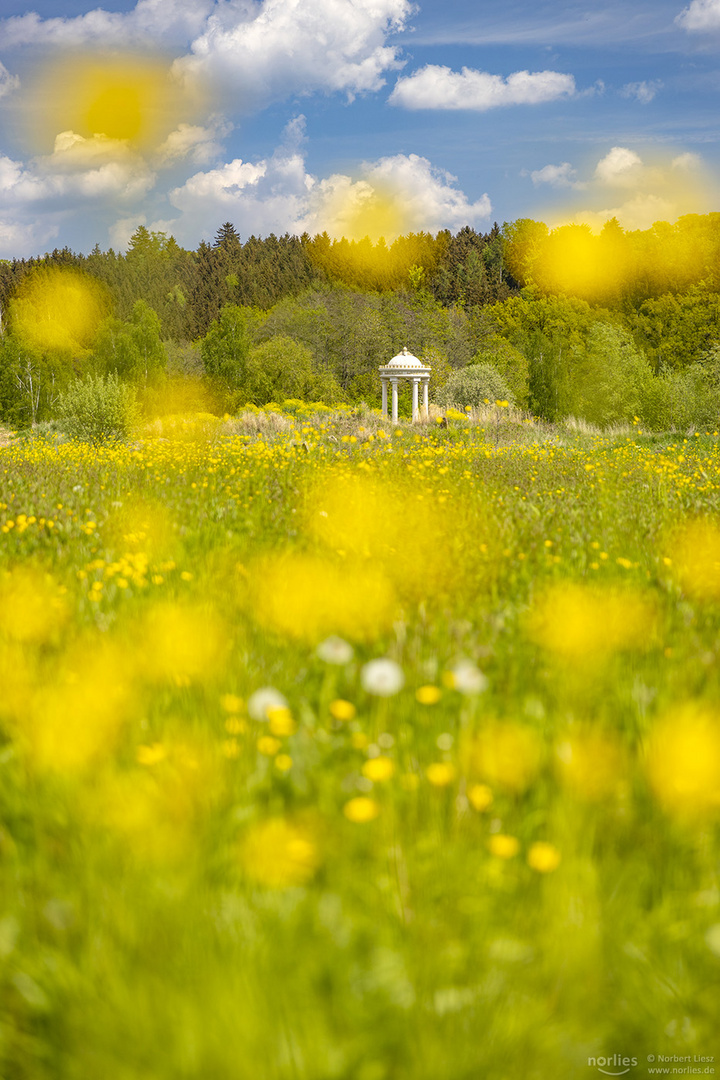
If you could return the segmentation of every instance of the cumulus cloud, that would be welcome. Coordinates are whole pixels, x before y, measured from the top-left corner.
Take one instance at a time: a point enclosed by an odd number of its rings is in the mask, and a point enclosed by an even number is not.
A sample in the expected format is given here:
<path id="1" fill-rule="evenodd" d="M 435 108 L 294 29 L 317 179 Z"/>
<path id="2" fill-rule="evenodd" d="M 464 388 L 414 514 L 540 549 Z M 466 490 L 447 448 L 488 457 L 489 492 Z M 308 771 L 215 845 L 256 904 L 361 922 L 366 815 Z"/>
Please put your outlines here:
<path id="1" fill-rule="evenodd" d="M 634 98 L 642 104 L 647 104 L 652 101 L 663 84 L 661 80 L 651 80 L 626 84 L 622 89 L 621 94 L 627 98 Z"/>
<path id="2" fill-rule="evenodd" d="M 542 184 L 548 184 L 554 187 L 565 188 L 575 186 L 576 171 L 569 162 L 564 162 L 559 165 L 548 164 L 541 169 L 530 172 L 531 177 L 533 184 L 537 185 Z"/>
<path id="3" fill-rule="evenodd" d="M 20 80 L 18 76 L 10 73 L 4 65 L 0 61 L 0 98 L 8 95 L 19 88 L 20 84 Z"/>
<path id="4" fill-rule="evenodd" d="M 398 80 L 389 99 L 389 103 L 409 109 L 465 109 L 483 111 L 508 105 L 540 104 L 571 96 L 575 93 L 575 80 L 571 75 L 550 71 L 534 72 L 520 71 L 504 77 L 465 67 L 459 73 L 445 66 L 428 65 L 411 75 Z"/>
<path id="5" fill-rule="evenodd" d="M 162 163 L 169 164 L 186 159 L 195 164 L 206 164 L 221 155 L 223 151 L 221 139 L 230 134 L 234 125 L 221 118 L 217 118 L 205 126 L 181 122 L 175 130 L 171 132 L 158 149 L 158 155 Z"/>
<path id="6" fill-rule="evenodd" d="M 59 17 L 43 19 L 35 12 L 2 20 L 2 32 L 4 47 L 36 45 L 70 48 L 94 46 L 122 46 L 137 45 L 146 46 L 148 42 L 160 38 L 186 41 L 203 32 L 207 20 L 215 5 L 213 0 L 139 0 L 134 9 L 127 13 L 109 12 L 99 8 L 75 17 Z"/>
<path id="7" fill-rule="evenodd" d="M 588 171 L 588 178 L 575 181 L 569 186 L 582 193 L 582 205 L 577 195 L 560 210 L 556 208 L 541 215 L 551 224 L 584 223 L 599 231 L 608 219 L 615 217 L 625 229 L 648 229 L 656 220 L 674 221 L 683 214 L 708 211 L 716 202 L 717 190 L 709 179 L 702 160 L 694 153 L 683 153 L 673 157 L 656 155 L 646 160 L 629 147 L 614 147 Z M 568 166 L 566 173 L 570 177 L 574 171 Z M 539 170 L 537 175 L 542 175 L 546 170 Z"/>
<path id="8" fill-rule="evenodd" d="M 636 182 L 637 177 L 636 173 L 638 168 L 642 165 L 642 161 L 638 154 L 628 148 L 620 147 L 613 147 L 606 156 L 599 161 L 595 170 L 595 178 L 608 186 L 617 187 L 633 186 Z"/>
<path id="9" fill-rule="evenodd" d="M 720 30 L 720 0 L 694 0 L 676 17 L 675 22 L 685 30 L 691 32 L 699 32 Z"/>
<path id="10" fill-rule="evenodd" d="M 293 233 L 329 231 L 330 235 L 355 237 L 384 235 L 389 242 L 400 232 L 457 228 L 488 219 L 492 209 L 487 194 L 472 203 L 457 186 L 455 177 L 418 155 L 398 155 L 363 164 L 355 177 L 340 172 L 321 179 L 307 173 L 301 147 L 304 138 L 303 117 L 298 117 L 287 125 L 281 144 L 272 156 L 255 162 L 236 160 L 215 169 L 198 172 L 169 194 L 170 202 L 181 214 L 164 225 L 183 243 L 197 244 L 199 237 L 210 238 L 218 220 L 232 220 L 241 234 Z"/>
<path id="11" fill-rule="evenodd" d="M 289 3 L 285 0 L 264 0 L 261 5 L 240 4 L 231 6 L 233 20 L 228 20 L 228 11 L 209 17 L 205 32 L 193 41 L 190 55 L 175 61 L 175 71 L 184 78 L 210 78 L 232 90 L 236 108 L 245 112 L 290 95 L 342 91 L 352 98 L 353 94 L 379 90 L 384 84 L 384 72 L 402 67 L 397 49 L 384 44 L 388 31 L 402 29 L 412 10 L 410 0 L 315 0 L 311 3 Z"/>
<path id="12" fill-rule="evenodd" d="M 0 189 L 5 209 L 41 203 L 46 208 L 51 204 L 59 204 L 65 210 L 80 201 L 109 198 L 130 200 L 144 196 L 153 187 L 155 175 L 143 160 L 130 153 L 125 147 L 125 153 L 119 152 L 117 142 L 102 136 L 86 139 L 69 130 L 57 136 L 52 154 L 34 159 L 28 167 L 6 156 L 0 157 Z"/>
<path id="13" fill-rule="evenodd" d="M 18 257 L 18 251 L 28 256 L 34 254 L 40 254 L 47 250 L 50 243 L 58 237 L 60 230 L 59 224 L 44 222 L 22 222 L 0 219 L 0 258 L 11 258 Z"/>

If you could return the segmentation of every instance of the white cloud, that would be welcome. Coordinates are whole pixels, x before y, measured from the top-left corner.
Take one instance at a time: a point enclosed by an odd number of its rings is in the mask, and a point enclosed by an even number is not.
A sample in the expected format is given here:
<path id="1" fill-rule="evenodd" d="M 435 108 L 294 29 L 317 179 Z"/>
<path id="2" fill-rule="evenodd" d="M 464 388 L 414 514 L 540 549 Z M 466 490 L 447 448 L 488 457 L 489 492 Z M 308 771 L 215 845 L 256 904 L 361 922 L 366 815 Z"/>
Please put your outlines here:
<path id="1" fill-rule="evenodd" d="M 48 45 L 67 48 L 95 46 L 142 45 L 160 37 L 186 41 L 203 32 L 207 19 L 215 5 L 213 0 L 139 0 L 134 9 L 126 13 L 111 12 L 98 8 L 80 16 L 43 19 L 35 12 L 2 20 L 2 33 L 4 48 L 10 48 L 23 45 Z"/>
<path id="2" fill-rule="evenodd" d="M 699 155 L 690 152 L 686 152 L 672 159 L 671 166 L 674 169 L 679 169 L 685 171 L 697 171 L 702 168 L 702 160 Z"/>
<path id="3" fill-rule="evenodd" d="M 195 164 L 206 164 L 221 155 L 223 148 L 220 140 L 232 131 L 233 125 L 218 117 L 206 126 L 189 124 L 182 121 L 168 136 L 158 149 L 158 154 L 162 163 L 169 164 L 187 158 Z"/>
<path id="4" fill-rule="evenodd" d="M 689 32 L 698 32 L 720 30 L 720 0 L 694 0 L 676 17 L 675 22 Z"/>
<path id="5" fill-rule="evenodd" d="M 4 65 L 0 61 L 0 98 L 6 96 L 19 88 L 20 84 L 20 80 L 18 76 L 10 73 Z"/>
<path id="6" fill-rule="evenodd" d="M 658 90 L 662 88 L 663 84 L 661 80 L 652 80 L 625 84 L 621 92 L 624 97 L 630 98 L 634 98 L 642 104 L 647 104 L 653 100 L 656 95 Z"/>
<path id="7" fill-rule="evenodd" d="M 43 157 L 37 157 L 27 167 L 5 156 L 0 157 L 0 189 L 5 209 L 36 204 L 45 206 L 56 205 L 66 210 L 79 201 L 113 198 L 128 201 L 145 195 L 154 185 L 155 175 L 142 159 L 132 154 L 123 143 L 100 136 L 88 139 L 69 131 L 57 135 L 53 154 Z"/>
<path id="8" fill-rule="evenodd" d="M 447 66 L 427 65 L 412 75 L 398 80 L 389 99 L 389 103 L 411 109 L 468 109 L 482 111 L 502 106 L 526 104 L 540 104 L 575 94 L 575 81 L 571 75 L 550 71 L 535 72 L 521 71 L 513 73 L 508 78 L 464 67 L 461 72 L 454 72 Z"/>
<path id="9" fill-rule="evenodd" d="M 210 240 L 220 220 L 232 220 L 241 235 L 308 231 L 313 234 L 325 230 L 335 236 L 354 235 L 366 212 L 375 221 L 378 201 L 384 215 L 382 233 L 389 242 L 394 237 L 392 221 L 402 223 L 396 232 L 457 228 L 489 219 L 492 208 L 487 194 L 472 203 L 456 185 L 456 178 L 417 155 L 398 155 L 363 164 L 357 177 L 337 173 L 320 180 L 307 172 L 300 145 L 304 139 L 303 116 L 288 123 L 281 144 L 271 157 L 256 162 L 234 161 L 216 169 L 199 172 L 169 194 L 170 203 L 181 213 L 175 220 L 163 222 L 163 230 L 172 232 L 181 243 L 196 245 L 201 237 Z"/>
<path id="10" fill-rule="evenodd" d="M 564 162 L 559 165 L 548 164 L 539 170 L 532 171 L 530 175 L 532 180 L 533 184 L 548 184 L 555 187 L 570 187 L 575 186 L 575 181 L 576 171 L 569 162 Z"/>
<path id="11" fill-rule="evenodd" d="M 59 236 L 60 226 L 56 223 L 0 220 L 0 258 L 6 258 L 10 259 L 22 256 L 28 257 L 34 254 L 41 254 L 48 249 L 49 244 Z"/>
<path id="12" fill-rule="evenodd" d="M 234 104 L 238 111 L 246 112 L 294 94 L 343 91 L 350 97 L 357 93 L 379 90 L 384 84 L 383 72 L 399 69 L 398 49 L 384 45 L 388 31 L 403 27 L 412 10 L 410 0 L 314 0 L 302 3 L 285 0 L 264 0 L 260 6 L 241 3 L 210 17 L 205 32 L 192 43 L 191 55 L 175 61 L 175 71 L 185 78 L 209 78 L 232 90 Z"/>
<path id="13" fill-rule="evenodd" d="M 130 239 L 138 226 L 147 224 L 147 217 L 143 212 L 117 220 L 108 230 L 111 244 L 115 250 L 123 251 L 127 249 Z"/>
<path id="14" fill-rule="evenodd" d="M 717 183 L 710 179 L 700 158 L 694 153 L 682 153 L 674 157 L 655 155 L 648 160 L 626 147 L 613 147 L 596 165 L 588 179 L 574 182 L 571 187 L 582 192 L 582 204 L 576 195 L 569 206 L 567 199 L 562 209 L 547 210 L 539 215 L 550 224 L 584 223 L 599 231 L 608 219 L 615 217 L 625 229 L 648 229 L 657 221 L 673 222 L 683 214 L 708 212 L 717 202 Z"/>
<path id="15" fill-rule="evenodd" d="M 625 187 L 634 185 L 636 181 L 636 171 L 642 164 L 641 158 L 633 151 L 627 148 L 619 147 L 613 147 L 605 157 L 598 162 L 595 171 L 595 178 L 608 186 L 617 187 Z"/>

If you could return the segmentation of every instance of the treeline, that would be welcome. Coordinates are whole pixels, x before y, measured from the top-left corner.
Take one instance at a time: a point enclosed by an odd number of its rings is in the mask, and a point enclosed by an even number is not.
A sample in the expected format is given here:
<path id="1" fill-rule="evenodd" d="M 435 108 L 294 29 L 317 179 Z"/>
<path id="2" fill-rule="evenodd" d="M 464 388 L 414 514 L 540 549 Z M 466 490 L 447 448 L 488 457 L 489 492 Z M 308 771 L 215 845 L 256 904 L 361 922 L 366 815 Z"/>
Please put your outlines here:
<path id="1" fill-rule="evenodd" d="M 201 385 L 210 408 L 223 411 L 290 398 L 379 404 L 378 365 L 406 345 L 432 366 L 431 392 L 463 393 L 458 373 L 477 364 L 493 368 L 511 400 L 550 420 L 571 414 L 602 424 L 639 417 L 648 428 L 716 423 L 720 385 L 720 214 L 692 215 L 639 232 L 626 232 L 613 220 L 596 236 L 583 226 L 549 227 L 526 219 L 481 234 L 472 229 L 403 236 L 391 243 L 288 236 L 241 239 L 230 222 L 221 226 L 213 243 L 188 252 L 167 235 L 137 228 L 124 255 L 96 249 L 88 256 L 57 250 L 39 259 L 0 262 L 0 419 L 17 426 L 54 416 L 60 392 L 76 377 L 114 375 L 136 386 L 148 412 L 177 407 L 177 383 L 182 379 Z M 84 320 L 56 313 L 84 306 L 99 312 L 89 336 Z M 27 326 L 45 327 L 45 337 L 27 331 Z M 57 299 L 58 280 L 66 292 Z"/>

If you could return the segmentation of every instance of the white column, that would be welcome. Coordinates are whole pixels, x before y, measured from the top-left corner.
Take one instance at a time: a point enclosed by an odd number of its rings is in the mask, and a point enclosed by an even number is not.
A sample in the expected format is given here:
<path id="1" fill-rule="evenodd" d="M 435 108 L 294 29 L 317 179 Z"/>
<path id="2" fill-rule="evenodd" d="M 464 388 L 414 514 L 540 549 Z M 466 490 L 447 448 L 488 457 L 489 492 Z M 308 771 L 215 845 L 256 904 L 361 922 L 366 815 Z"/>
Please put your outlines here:
<path id="1" fill-rule="evenodd" d="M 384 377 L 381 379 L 382 387 L 382 399 L 381 412 L 384 418 L 388 416 L 387 408 L 388 403 L 387 400 L 387 381 Z"/>
<path id="2" fill-rule="evenodd" d="M 419 404 L 419 379 L 416 377 L 412 379 L 412 422 L 414 423 L 418 420 Z"/>
<path id="3" fill-rule="evenodd" d="M 392 393 L 392 422 L 397 424 L 398 418 L 398 380 L 395 378 L 391 379 Z"/>
<path id="4" fill-rule="evenodd" d="M 426 376 L 423 380 L 423 409 L 424 417 L 427 419 L 429 411 L 429 376 Z"/>

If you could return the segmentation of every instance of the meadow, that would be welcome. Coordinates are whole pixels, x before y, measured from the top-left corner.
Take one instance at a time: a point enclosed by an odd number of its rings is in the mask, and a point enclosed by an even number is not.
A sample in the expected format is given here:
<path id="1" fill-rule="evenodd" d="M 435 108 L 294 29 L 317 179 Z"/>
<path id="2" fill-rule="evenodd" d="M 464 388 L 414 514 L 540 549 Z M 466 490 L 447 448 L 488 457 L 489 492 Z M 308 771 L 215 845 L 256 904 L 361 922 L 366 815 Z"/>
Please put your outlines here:
<path id="1" fill-rule="evenodd" d="M 5 1080 L 503 1080 L 646 1074 L 664 1057 L 686 1060 L 705 1075 L 719 1059 L 720 903 L 718 824 L 720 809 L 720 492 L 718 432 L 646 435 L 637 426 L 612 434 L 533 423 L 498 407 L 440 424 L 384 426 L 379 416 L 295 405 L 222 420 L 208 416 L 159 420 L 129 444 L 93 446 L 50 438 L 16 438 L 0 449 L 0 996 L 0 1075 Z"/>

